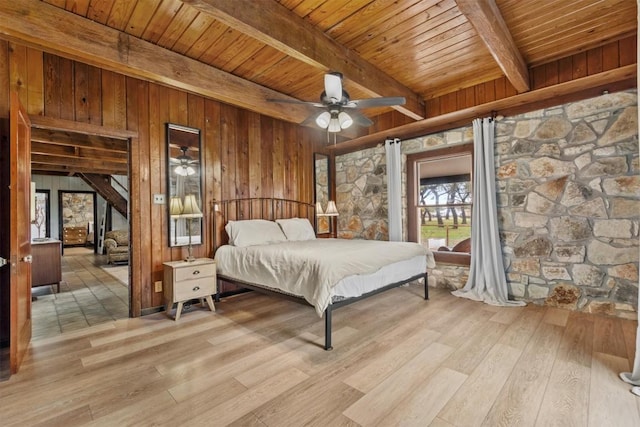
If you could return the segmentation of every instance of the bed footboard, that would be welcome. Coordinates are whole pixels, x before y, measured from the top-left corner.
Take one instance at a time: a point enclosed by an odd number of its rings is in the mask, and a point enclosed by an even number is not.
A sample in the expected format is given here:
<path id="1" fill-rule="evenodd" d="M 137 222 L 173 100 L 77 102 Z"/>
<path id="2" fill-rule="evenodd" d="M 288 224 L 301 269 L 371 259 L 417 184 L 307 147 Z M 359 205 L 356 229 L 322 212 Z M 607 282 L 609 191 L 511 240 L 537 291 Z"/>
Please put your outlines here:
<path id="1" fill-rule="evenodd" d="M 324 312 L 325 326 L 325 342 L 324 349 L 328 351 L 333 349 L 332 344 L 332 311 L 337 308 L 347 305 L 380 293 L 403 285 L 419 279 L 424 279 L 424 299 L 429 300 L 428 289 L 428 273 L 426 272 L 419 275 L 413 276 L 408 279 L 398 282 L 390 284 L 386 286 L 362 295 L 359 297 L 351 298 L 330 304 Z"/>

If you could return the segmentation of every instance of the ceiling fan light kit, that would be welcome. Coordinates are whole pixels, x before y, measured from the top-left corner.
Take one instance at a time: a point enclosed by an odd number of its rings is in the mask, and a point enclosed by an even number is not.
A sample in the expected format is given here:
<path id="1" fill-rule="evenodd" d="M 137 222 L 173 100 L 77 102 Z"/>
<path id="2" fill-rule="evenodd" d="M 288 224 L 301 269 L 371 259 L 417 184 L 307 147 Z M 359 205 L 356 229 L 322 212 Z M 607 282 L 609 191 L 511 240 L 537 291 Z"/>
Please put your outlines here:
<path id="1" fill-rule="evenodd" d="M 353 123 L 353 119 L 344 111 L 338 111 L 336 110 L 331 112 L 327 111 L 322 112 L 315 120 L 317 125 L 321 128 L 326 129 L 330 132 L 338 132 L 343 129 L 350 127 Z"/>
<path id="2" fill-rule="evenodd" d="M 174 172 L 178 175 L 183 176 L 189 176 L 195 174 L 196 170 L 190 164 L 193 163 L 193 159 L 187 155 L 187 151 L 189 147 L 183 146 L 179 148 L 182 154 L 176 158 L 180 163 L 174 168 Z"/>
<path id="3" fill-rule="evenodd" d="M 348 128 L 355 123 L 360 126 L 367 127 L 373 124 L 371 120 L 358 111 L 358 109 L 365 108 L 380 107 L 400 105 L 404 105 L 406 101 L 404 97 L 386 97 L 372 98 L 357 100 L 350 100 L 349 94 L 343 89 L 342 82 L 343 75 L 338 72 L 331 72 L 324 75 L 324 90 L 320 96 L 320 103 L 294 100 L 289 100 L 267 99 L 271 102 L 281 102 L 305 104 L 324 109 L 315 119 L 315 123 L 321 128 L 331 133 L 336 133 Z M 350 114 L 343 110 L 350 109 Z M 310 121 L 311 117 L 304 121 Z"/>
<path id="4" fill-rule="evenodd" d="M 189 176 L 195 174 L 195 170 L 193 167 L 186 165 L 178 165 L 174 170 L 175 173 L 181 176 Z"/>

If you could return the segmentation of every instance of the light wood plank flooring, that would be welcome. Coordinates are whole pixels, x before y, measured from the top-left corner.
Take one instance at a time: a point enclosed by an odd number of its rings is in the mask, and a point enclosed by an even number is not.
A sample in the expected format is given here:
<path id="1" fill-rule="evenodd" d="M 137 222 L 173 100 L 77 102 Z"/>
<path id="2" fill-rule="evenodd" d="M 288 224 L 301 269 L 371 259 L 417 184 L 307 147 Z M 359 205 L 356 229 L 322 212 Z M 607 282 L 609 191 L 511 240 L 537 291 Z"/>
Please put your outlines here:
<path id="1" fill-rule="evenodd" d="M 454 297 L 444 290 L 432 290 L 430 302 L 422 300 L 420 284 L 399 288 L 334 312 L 334 351 L 323 351 L 323 323 L 309 307 L 252 293 L 232 297 L 218 303 L 215 313 L 193 306 L 177 323 L 160 313 L 136 319 L 120 319 L 34 341 L 20 373 L 0 385 L 0 422 L 3 426 L 50 425 L 84 425 L 323 426 L 413 425 L 418 426 L 640 426 L 640 399 L 629 392 L 630 387 L 618 379 L 618 372 L 630 369 L 637 322 L 575 313 L 532 305 L 522 308 L 498 308 Z"/>

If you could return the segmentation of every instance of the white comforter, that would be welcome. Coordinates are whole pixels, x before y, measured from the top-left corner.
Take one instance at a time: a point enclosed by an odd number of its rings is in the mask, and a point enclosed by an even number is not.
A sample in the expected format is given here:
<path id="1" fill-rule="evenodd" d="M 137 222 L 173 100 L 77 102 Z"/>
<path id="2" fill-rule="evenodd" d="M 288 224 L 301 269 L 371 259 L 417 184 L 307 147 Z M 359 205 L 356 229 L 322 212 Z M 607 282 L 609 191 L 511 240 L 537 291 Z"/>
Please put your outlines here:
<path id="1" fill-rule="evenodd" d="M 418 243 L 363 240 L 331 239 L 316 239 L 307 241 L 289 242 L 245 247 L 223 246 L 217 250 L 215 256 L 218 274 L 252 283 L 264 285 L 288 293 L 303 297 L 315 307 L 317 313 L 321 316 L 333 297 L 333 289 L 340 280 L 348 276 L 374 273 L 386 265 L 420 256 L 427 257 L 427 267 L 435 267 L 432 253 Z"/>

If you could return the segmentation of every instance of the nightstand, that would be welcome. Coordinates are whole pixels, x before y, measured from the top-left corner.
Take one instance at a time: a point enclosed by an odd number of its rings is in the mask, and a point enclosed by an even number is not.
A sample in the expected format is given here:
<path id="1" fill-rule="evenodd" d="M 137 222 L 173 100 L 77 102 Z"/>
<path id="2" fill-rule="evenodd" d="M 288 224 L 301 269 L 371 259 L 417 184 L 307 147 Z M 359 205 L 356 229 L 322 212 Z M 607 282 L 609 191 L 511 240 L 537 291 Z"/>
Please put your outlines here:
<path id="1" fill-rule="evenodd" d="M 175 316 L 175 320 L 179 320 L 184 302 L 194 299 L 200 299 L 203 306 L 205 298 L 211 312 L 216 310 L 211 296 L 216 293 L 216 265 L 214 260 L 209 258 L 199 258 L 192 262 L 182 261 L 167 262 L 163 263 L 164 267 L 164 284 L 163 282 L 165 312 L 169 315 L 174 303 L 178 303 Z"/>

